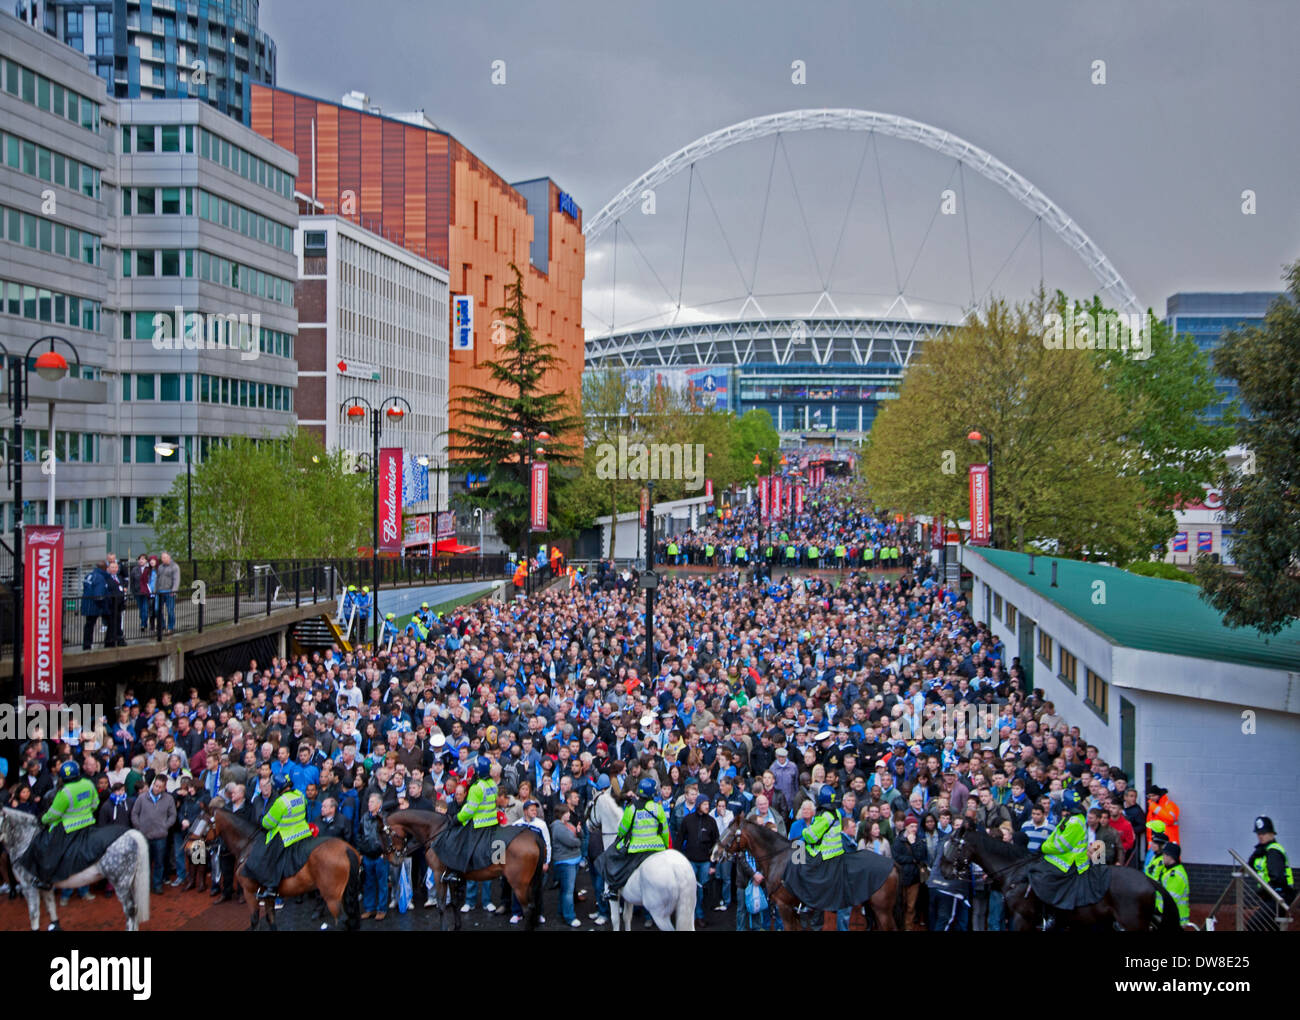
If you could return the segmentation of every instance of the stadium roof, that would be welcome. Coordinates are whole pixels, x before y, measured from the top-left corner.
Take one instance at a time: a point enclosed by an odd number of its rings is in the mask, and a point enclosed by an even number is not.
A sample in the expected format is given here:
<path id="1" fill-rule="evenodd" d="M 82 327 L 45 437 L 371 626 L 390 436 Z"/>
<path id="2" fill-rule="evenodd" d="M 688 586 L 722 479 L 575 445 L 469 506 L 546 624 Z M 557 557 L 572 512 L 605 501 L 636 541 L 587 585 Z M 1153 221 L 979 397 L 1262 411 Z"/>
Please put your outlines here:
<path id="1" fill-rule="evenodd" d="M 1300 672 L 1300 623 L 1294 623 L 1270 638 L 1250 627 L 1231 628 L 1224 624 L 1221 614 L 1201 598 L 1199 585 L 1138 575 L 1115 567 L 1038 554 L 1033 575 L 1029 574 L 1029 554 L 967 545 L 964 551 L 974 553 L 1116 644 L 1156 652 Z M 1105 581 L 1105 604 L 1093 604 L 1093 581 Z M 1051 563 L 1056 563 L 1058 587 L 1051 587 Z"/>

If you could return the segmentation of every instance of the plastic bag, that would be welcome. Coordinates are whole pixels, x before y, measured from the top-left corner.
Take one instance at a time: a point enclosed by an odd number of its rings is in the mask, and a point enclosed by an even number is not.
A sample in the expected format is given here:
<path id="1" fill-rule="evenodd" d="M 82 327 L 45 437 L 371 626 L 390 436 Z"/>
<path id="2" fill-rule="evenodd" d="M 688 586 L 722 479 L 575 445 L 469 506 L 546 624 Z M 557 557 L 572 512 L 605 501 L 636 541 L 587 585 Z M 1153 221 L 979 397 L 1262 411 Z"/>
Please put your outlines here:
<path id="1" fill-rule="evenodd" d="M 405 914 L 410 908 L 413 896 L 410 872 L 412 862 L 405 860 L 399 870 L 397 885 L 396 900 L 399 912 Z"/>

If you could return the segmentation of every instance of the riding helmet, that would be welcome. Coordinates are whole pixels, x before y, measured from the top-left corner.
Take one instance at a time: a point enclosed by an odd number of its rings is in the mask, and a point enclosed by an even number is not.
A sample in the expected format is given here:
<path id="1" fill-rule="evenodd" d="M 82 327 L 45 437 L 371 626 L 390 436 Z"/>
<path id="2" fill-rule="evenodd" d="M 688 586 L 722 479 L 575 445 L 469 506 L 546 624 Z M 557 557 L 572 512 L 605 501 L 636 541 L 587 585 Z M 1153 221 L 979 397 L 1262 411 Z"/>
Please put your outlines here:
<path id="1" fill-rule="evenodd" d="M 58 771 L 59 776 L 63 781 L 68 782 L 78 779 L 81 774 L 80 768 L 75 761 L 70 759 L 60 764 Z"/>

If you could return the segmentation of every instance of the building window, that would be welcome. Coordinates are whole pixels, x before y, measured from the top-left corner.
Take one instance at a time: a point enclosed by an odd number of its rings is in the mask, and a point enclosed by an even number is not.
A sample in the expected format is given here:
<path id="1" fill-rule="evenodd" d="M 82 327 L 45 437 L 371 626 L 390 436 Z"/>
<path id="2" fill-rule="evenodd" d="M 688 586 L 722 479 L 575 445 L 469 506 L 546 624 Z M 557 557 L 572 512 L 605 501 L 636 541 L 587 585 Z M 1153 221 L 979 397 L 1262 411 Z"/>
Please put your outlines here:
<path id="1" fill-rule="evenodd" d="M 1006 617 L 1005 622 L 1011 634 L 1015 635 L 1017 631 L 1018 612 L 1015 606 L 1008 601 L 1006 604 Z"/>
<path id="2" fill-rule="evenodd" d="M 1053 660 L 1053 640 L 1047 633 L 1040 628 L 1038 638 L 1038 658 L 1050 667 Z"/>
<path id="3" fill-rule="evenodd" d="M 1058 678 L 1072 691 L 1077 691 L 1077 658 L 1062 647 L 1060 651 L 1060 667 Z"/>
<path id="4" fill-rule="evenodd" d="M 1001 621 L 1002 617 L 1002 605 L 1003 601 L 1001 595 L 995 592 L 993 600 L 993 617 Z"/>
<path id="5" fill-rule="evenodd" d="M 1086 702 L 1103 720 L 1108 718 L 1108 683 L 1090 669 L 1086 669 L 1087 693 Z"/>

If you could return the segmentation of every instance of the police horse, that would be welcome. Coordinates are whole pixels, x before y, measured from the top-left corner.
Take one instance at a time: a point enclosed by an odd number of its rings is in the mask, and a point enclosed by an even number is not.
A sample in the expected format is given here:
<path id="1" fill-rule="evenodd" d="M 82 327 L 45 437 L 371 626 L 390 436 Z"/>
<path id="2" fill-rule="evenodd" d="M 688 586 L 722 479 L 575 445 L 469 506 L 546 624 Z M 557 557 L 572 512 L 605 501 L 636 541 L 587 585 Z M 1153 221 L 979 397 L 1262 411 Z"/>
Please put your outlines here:
<path id="1" fill-rule="evenodd" d="M 149 920 L 150 882 L 150 866 L 147 840 L 138 830 L 128 829 L 108 846 L 101 857 L 90 866 L 55 883 L 51 890 L 38 890 L 36 877 L 24 868 L 20 863 L 30 844 L 42 830 L 39 819 L 29 814 L 5 806 L 0 815 L 0 840 L 8 849 L 14 874 L 21 886 L 27 903 L 31 929 L 36 932 L 40 925 L 40 905 L 42 896 L 50 918 L 49 931 L 60 930 L 54 889 L 73 889 L 88 885 L 103 878 L 110 882 L 125 914 L 127 931 L 138 931 L 140 924 Z"/>
<path id="2" fill-rule="evenodd" d="M 1030 865 L 1040 859 L 1026 847 L 1007 843 L 963 825 L 957 828 L 945 846 L 941 866 L 960 878 L 967 877 L 972 860 L 984 871 L 992 885 L 1003 893 L 1006 908 L 1011 916 L 1013 931 L 1034 930 L 1041 915 L 1041 902 L 1032 889 L 1029 877 Z M 1069 910 L 1058 910 L 1062 929 L 1107 930 L 1116 928 L 1127 931 L 1181 931 L 1177 904 L 1166 890 L 1135 869 L 1111 866 L 1109 870 L 1109 888 L 1099 901 Z"/>
<path id="3" fill-rule="evenodd" d="M 650 852 L 618 893 L 611 897 L 611 930 L 618 930 L 621 922 L 623 930 L 630 930 L 635 906 L 642 906 L 649 914 L 659 929 L 666 931 L 693 931 L 697 889 L 695 872 L 683 854 L 675 850 Z M 589 818 L 600 825 L 606 851 L 613 842 L 623 815 L 613 791 L 603 791 L 592 801 Z"/>

